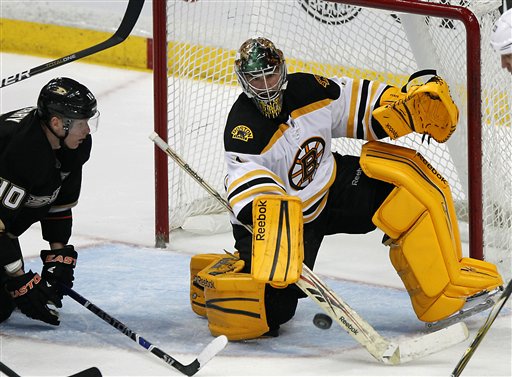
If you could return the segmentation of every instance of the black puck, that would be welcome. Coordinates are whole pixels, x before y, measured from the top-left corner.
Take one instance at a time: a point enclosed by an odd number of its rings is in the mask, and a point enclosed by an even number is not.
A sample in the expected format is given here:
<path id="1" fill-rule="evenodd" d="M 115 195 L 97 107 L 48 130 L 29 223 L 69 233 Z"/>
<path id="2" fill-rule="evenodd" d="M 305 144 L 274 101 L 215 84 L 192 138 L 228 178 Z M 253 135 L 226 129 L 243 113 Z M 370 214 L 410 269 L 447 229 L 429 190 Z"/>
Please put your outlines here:
<path id="1" fill-rule="evenodd" d="M 325 330 L 330 328 L 332 324 L 332 318 L 327 315 L 323 313 L 318 313 L 314 315 L 313 321 L 314 325 L 319 328 Z"/>

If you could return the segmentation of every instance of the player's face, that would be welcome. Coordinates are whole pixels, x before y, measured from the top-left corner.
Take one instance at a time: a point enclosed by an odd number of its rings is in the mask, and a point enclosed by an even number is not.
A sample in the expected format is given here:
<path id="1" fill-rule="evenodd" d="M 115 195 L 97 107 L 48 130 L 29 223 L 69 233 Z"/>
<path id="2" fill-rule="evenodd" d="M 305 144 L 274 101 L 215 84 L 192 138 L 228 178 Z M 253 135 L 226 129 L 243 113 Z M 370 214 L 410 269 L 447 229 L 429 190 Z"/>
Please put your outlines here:
<path id="1" fill-rule="evenodd" d="M 512 75 L 512 54 L 501 55 L 501 65 L 503 69 L 507 69 Z"/>
<path id="2" fill-rule="evenodd" d="M 98 111 L 92 118 L 86 119 L 78 119 L 72 120 L 67 137 L 63 140 L 69 149 L 76 149 L 85 139 L 88 135 L 96 131 L 98 123 L 99 115 Z"/>
<path id="3" fill-rule="evenodd" d="M 69 149 L 76 149 L 85 139 L 90 133 L 90 129 L 87 122 L 87 118 L 82 120 L 74 120 L 72 125 L 69 130 L 68 134 L 64 141 L 66 145 Z"/>
<path id="4" fill-rule="evenodd" d="M 280 90 L 281 76 L 281 72 L 280 67 L 276 67 L 273 72 L 266 74 L 250 77 L 247 80 L 251 88 L 258 98 L 272 98 L 275 93 Z"/>

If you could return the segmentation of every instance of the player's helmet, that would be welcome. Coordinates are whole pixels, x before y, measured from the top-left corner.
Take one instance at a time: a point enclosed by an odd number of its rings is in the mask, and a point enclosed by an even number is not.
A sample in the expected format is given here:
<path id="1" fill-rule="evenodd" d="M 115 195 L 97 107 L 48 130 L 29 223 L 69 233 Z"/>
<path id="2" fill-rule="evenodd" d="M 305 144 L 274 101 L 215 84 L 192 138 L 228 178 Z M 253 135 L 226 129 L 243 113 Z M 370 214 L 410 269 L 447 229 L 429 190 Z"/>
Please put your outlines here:
<path id="1" fill-rule="evenodd" d="M 285 60 L 282 51 L 276 48 L 272 41 L 262 37 L 250 38 L 242 44 L 237 54 L 235 62 L 235 70 L 239 82 L 242 87 L 245 94 L 251 98 L 263 115 L 269 118 L 276 118 L 280 113 L 282 108 L 283 98 L 283 92 L 286 88 L 287 82 L 287 72 Z"/>
<path id="2" fill-rule="evenodd" d="M 512 54 L 512 9 L 509 9 L 501 15 L 501 16 L 495 23 L 491 37 L 491 44 L 495 51 L 501 55 Z"/>
<path id="3" fill-rule="evenodd" d="M 37 105 L 39 116 L 44 120 L 49 120 L 52 115 L 56 115 L 64 118 L 73 119 L 86 119 L 91 118 L 97 114 L 97 103 L 96 99 L 89 89 L 83 85 L 72 79 L 63 77 L 53 79 L 41 89 Z"/>

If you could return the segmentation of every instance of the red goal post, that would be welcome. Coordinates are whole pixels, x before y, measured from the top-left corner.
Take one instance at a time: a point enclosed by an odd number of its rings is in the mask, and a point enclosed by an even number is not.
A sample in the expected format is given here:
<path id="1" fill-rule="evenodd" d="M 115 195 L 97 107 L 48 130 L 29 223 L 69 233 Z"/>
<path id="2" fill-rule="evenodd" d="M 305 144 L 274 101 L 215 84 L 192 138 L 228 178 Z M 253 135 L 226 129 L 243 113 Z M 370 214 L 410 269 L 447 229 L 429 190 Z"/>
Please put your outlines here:
<path id="1" fill-rule="evenodd" d="M 500 0 L 379 0 L 312 1 L 302 0 L 279 2 L 248 0 L 243 2 L 199 0 L 195 2 L 161 1 L 153 2 L 154 42 L 155 131 L 165 140 L 210 184 L 223 193 L 224 168 L 222 132 L 229 108 L 239 92 L 232 70 L 235 51 L 244 40 L 255 35 L 270 37 L 284 51 L 290 72 L 305 71 L 331 76 L 336 74 L 382 80 L 394 85 L 403 85 L 407 75 L 420 68 L 434 68 L 448 81 L 461 111 L 461 121 L 453 139 L 460 139 L 450 146 L 422 144 L 416 137 L 409 138 L 401 144 L 418 150 L 435 166 L 442 168 L 451 185 L 460 221 L 465 224 L 470 257 L 489 259 L 484 246 L 510 253 L 512 219 L 508 190 L 512 190 L 510 177 L 506 172 L 512 151 L 502 140 L 512 143 L 510 120 L 511 99 L 503 80 L 510 80 L 499 67 L 499 59 L 488 46 L 491 27 L 497 17 Z M 159 151 L 155 149 L 155 232 L 157 246 L 164 246 L 169 240 L 169 231 L 182 225 L 185 217 L 221 211 L 204 192 Z M 343 153 L 359 153 L 345 142 L 341 141 L 335 148 Z M 494 150 L 499 143 L 500 153 Z M 202 119 L 198 113 L 207 113 Z"/>

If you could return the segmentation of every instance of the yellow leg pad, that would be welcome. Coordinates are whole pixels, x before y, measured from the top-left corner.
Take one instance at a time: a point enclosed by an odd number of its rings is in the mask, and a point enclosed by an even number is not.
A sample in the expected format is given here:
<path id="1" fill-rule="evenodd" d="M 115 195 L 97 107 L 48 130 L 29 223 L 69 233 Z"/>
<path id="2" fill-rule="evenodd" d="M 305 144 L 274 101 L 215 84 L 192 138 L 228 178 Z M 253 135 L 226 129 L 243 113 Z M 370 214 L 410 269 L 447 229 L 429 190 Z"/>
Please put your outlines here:
<path id="1" fill-rule="evenodd" d="M 213 336 L 225 335 L 230 340 L 239 340 L 257 338 L 269 331 L 266 318 L 264 296 L 265 284 L 256 282 L 250 274 L 231 272 L 219 275 L 210 275 L 204 270 L 198 274 L 204 282 L 208 282 L 205 286 L 206 312 L 210 331 Z"/>
<path id="2" fill-rule="evenodd" d="M 398 239 L 400 231 L 404 232 L 408 229 L 404 229 L 410 222 L 412 226 L 414 218 L 418 218 L 422 210 L 429 213 L 433 229 L 431 234 L 425 237 L 433 237 L 439 243 L 438 247 L 442 252 L 445 266 L 452 282 L 460 273 L 460 266 L 459 262 L 462 257 L 460 237 L 452 197 L 448 183 L 442 176 L 422 155 L 411 149 L 379 142 L 368 142 L 363 146 L 360 163 L 365 174 L 373 178 L 388 182 L 399 188 L 399 194 L 394 190 L 374 216 L 373 222 L 380 227 L 384 223 L 388 223 L 386 227 L 380 228 L 385 232 L 392 230 L 392 234 L 387 234 L 393 239 Z M 388 225 L 396 223 L 400 226 L 391 227 Z M 383 214 L 387 216 L 382 220 L 378 220 Z M 394 204 L 393 199 L 401 203 Z M 388 205 L 390 210 L 384 210 Z"/>
<path id="3" fill-rule="evenodd" d="M 428 297 L 435 297 L 440 294 L 450 281 L 450 279 L 439 243 L 435 233 L 431 218 L 427 211 L 409 231 L 402 236 L 398 242 L 401 246 L 402 251 L 420 286 L 424 294 Z"/>
<path id="4" fill-rule="evenodd" d="M 425 322 L 435 322 L 442 319 L 446 318 L 460 310 L 464 306 L 465 302 L 465 298 L 460 298 L 449 297 L 444 294 L 440 294 L 435 300 L 429 299 L 425 301 L 425 304 L 430 305 L 423 313 L 420 317 L 418 314 L 418 319 Z M 422 304 L 420 295 L 413 300 L 413 307 L 419 306 Z"/>
<path id="5" fill-rule="evenodd" d="M 401 188 L 395 188 L 385 200 L 374 216 L 373 222 L 390 237 L 393 239 L 398 239 L 400 235 L 412 227 L 417 222 L 419 218 L 427 209 L 405 189 Z"/>
<path id="6" fill-rule="evenodd" d="M 503 281 L 495 265 L 488 262 L 472 258 L 462 258 L 460 261 L 460 272 L 456 279 L 453 280 L 446 291 L 446 294 L 453 297 L 470 296 L 479 292 L 483 289 L 492 290 L 504 284 Z"/>
<path id="7" fill-rule="evenodd" d="M 401 246 L 397 245 L 392 245 L 390 251 L 390 257 L 391 261 L 408 292 L 409 293 L 413 309 L 420 320 L 428 322 L 432 322 L 444 318 L 461 309 L 465 302 L 465 298 L 457 298 L 447 297 L 441 292 L 434 296 L 428 296 L 418 281 L 417 276 L 409 264 L 408 260 L 404 254 Z M 446 281 L 446 279 L 435 279 L 439 283 Z"/>
<path id="8" fill-rule="evenodd" d="M 255 280 L 264 283 L 270 283 L 276 287 L 285 287 L 289 284 L 297 282 L 302 271 L 302 263 L 304 258 L 303 235 L 303 224 L 302 203 L 299 197 L 284 195 L 262 195 L 253 201 L 253 243 L 251 273 Z"/>
<path id="9" fill-rule="evenodd" d="M 391 260 L 409 293 L 415 311 L 419 319 L 426 321 L 435 321 L 451 315 L 463 306 L 467 297 L 484 290 L 491 290 L 503 283 L 493 264 L 462 257 L 459 234 L 450 191 L 446 180 L 419 154 L 412 150 L 378 142 L 369 142 L 363 148 L 360 165 L 368 176 L 394 184 L 396 187 L 376 212 L 373 219 L 374 223 L 393 239 L 390 255 Z"/>
<path id="10" fill-rule="evenodd" d="M 226 254 L 200 254 L 192 256 L 190 263 L 190 301 L 192 309 L 198 315 L 205 317 L 206 313 L 204 290 L 203 286 L 199 282 L 198 273 L 209 265 L 226 257 Z"/>

